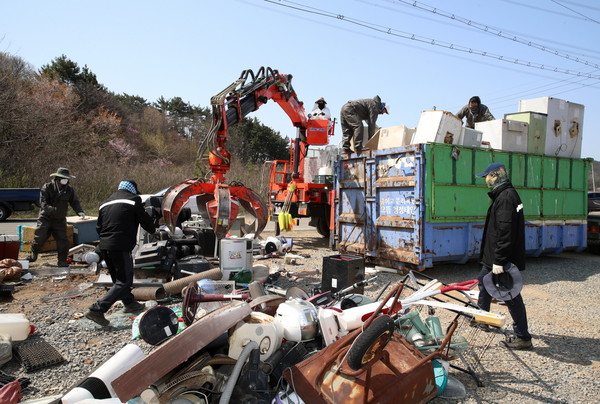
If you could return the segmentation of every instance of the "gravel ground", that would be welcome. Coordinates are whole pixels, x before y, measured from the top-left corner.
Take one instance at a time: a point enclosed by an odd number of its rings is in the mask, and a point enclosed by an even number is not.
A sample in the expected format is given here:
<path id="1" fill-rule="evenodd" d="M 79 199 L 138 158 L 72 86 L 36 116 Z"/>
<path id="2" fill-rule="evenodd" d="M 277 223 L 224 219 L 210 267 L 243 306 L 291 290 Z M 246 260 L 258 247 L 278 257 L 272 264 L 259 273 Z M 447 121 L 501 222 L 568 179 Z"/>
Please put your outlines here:
<path id="1" fill-rule="evenodd" d="M 600 287 L 600 256 L 582 252 L 528 259 L 528 271 L 523 273 L 525 284 L 523 295 L 528 311 L 530 330 L 533 336 L 534 349 L 530 351 L 511 351 L 497 345 L 502 338 L 501 334 L 492 333 L 488 338 L 493 338 L 490 348 L 482 356 L 478 375 L 484 386 L 478 386 L 473 377 L 456 369 L 451 369 L 451 375 L 464 384 L 467 396 L 459 399 L 436 398 L 433 403 L 587 403 L 598 402 L 600 393 L 600 350 L 598 346 L 600 334 L 600 305 L 597 294 Z M 56 279 L 58 270 L 41 261 L 32 265 L 32 272 L 39 274 L 30 282 L 17 287 L 12 300 L 2 302 L 0 312 L 23 312 L 36 327 L 36 332 L 29 339 L 42 338 L 52 345 L 67 360 L 61 364 L 28 373 L 15 358 L 1 367 L 1 371 L 17 377 L 28 377 L 31 383 L 24 393 L 23 401 L 66 393 L 73 384 L 86 377 L 128 343 L 138 344 L 147 354 L 156 348 L 139 339 L 131 340 L 131 320 L 116 306 L 107 315 L 115 327 L 103 329 L 79 315 L 105 290 L 90 285 L 97 277 L 92 274 L 72 274 L 65 279 Z M 281 258 L 261 261 L 270 266 L 271 270 L 282 269 L 301 275 L 303 271 L 313 271 L 322 269 L 322 257 L 334 254 L 315 231 L 292 232 L 296 253 L 309 254 L 310 258 L 300 260 L 299 265 L 286 265 Z M 425 271 L 426 275 L 448 284 L 475 278 L 479 269 L 475 262 L 463 265 L 440 265 Z M 397 283 L 404 276 L 380 271 L 377 279 L 364 292 L 368 295 L 375 296 L 387 282 Z M 320 282 L 320 276 L 306 276 L 293 282 L 286 278 L 276 284 L 283 288 L 294 285 L 310 290 Z M 493 304 L 492 311 L 507 315 L 508 324 L 512 323 L 505 307 Z M 84 272 L 85 266 L 73 266 L 73 272 Z M 181 300 L 170 302 L 170 307 L 181 307 Z M 64 296 L 79 295 L 75 299 Z"/>

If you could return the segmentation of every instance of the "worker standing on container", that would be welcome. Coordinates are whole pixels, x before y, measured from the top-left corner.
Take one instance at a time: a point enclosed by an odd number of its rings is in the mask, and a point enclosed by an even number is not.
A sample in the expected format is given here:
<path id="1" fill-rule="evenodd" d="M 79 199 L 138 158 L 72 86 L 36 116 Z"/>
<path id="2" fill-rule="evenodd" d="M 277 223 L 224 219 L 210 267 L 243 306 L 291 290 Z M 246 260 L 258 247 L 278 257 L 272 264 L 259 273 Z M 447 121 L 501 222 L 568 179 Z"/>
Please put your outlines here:
<path id="1" fill-rule="evenodd" d="M 478 276 L 479 284 L 479 293 L 478 304 L 481 309 L 489 311 L 492 297 L 484 284 L 484 277 L 492 271 L 492 275 L 499 275 L 516 267 L 520 271 L 525 270 L 525 229 L 523 204 L 517 192 L 510 181 L 505 166 L 501 163 L 496 162 L 489 165 L 484 172 L 480 173 L 476 177 L 485 177 L 486 184 L 491 190 L 488 194 L 492 201 L 487 213 L 479 259 L 482 265 L 482 269 Z M 529 349 L 533 347 L 528 329 L 526 310 L 521 294 L 518 293 L 505 302 L 513 321 L 514 335 L 507 335 L 506 340 L 501 342 L 507 347 L 513 349 Z"/>
<path id="2" fill-rule="evenodd" d="M 56 240 L 58 260 L 57 265 L 60 267 L 69 267 L 67 260 L 69 247 L 68 243 L 67 226 L 66 217 L 68 212 L 69 204 L 79 216 L 85 217 L 85 214 L 76 195 L 74 190 L 69 184 L 70 180 L 75 178 L 67 168 L 60 168 L 55 172 L 49 176 L 53 178 L 51 182 L 45 183 L 40 190 L 40 210 L 35 231 L 30 255 L 27 257 L 28 261 L 33 262 L 37 260 L 39 251 L 50 235 Z"/>
<path id="3" fill-rule="evenodd" d="M 469 128 L 474 129 L 475 123 L 493 120 L 495 119 L 489 110 L 488 106 L 481 104 L 480 96 L 474 96 L 470 98 L 468 105 L 465 106 L 456 114 L 461 121 L 462 121 L 465 116 L 467 118 L 466 127 Z"/>
<path id="4" fill-rule="evenodd" d="M 325 105 L 327 104 L 324 98 L 320 97 L 315 103 L 312 112 L 308 116 L 309 119 L 324 119 L 331 120 L 331 114 L 329 108 Z"/>
<path id="5" fill-rule="evenodd" d="M 381 101 L 378 95 L 371 99 L 361 99 L 348 102 L 342 106 L 340 113 L 341 124 L 343 133 L 342 145 L 343 153 L 348 154 L 352 153 L 351 144 L 351 140 L 354 139 L 354 151 L 358 154 L 362 153 L 363 132 L 364 130 L 363 121 L 366 121 L 368 128 L 368 140 L 372 137 L 378 128 L 376 124 L 379 114 L 385 113 L 389 114 L 389 105 Z"/>
<path id="6" fill-rule="evenodd" d="M 124 180 L 119 183 L 118 190 L 100 205 L 96 229 L 100 237 L 99 247 L 102 258 L 106 263 L 113 285 L 103 297 L 91 306 L 84 316 L 104 327 L 109 325 L 109 321 L 103 316 L 116 301 L 121 300 L 125 306 L 123 311 L 127 313 L 141 312 L 146 306 L 136 301 L 131 291 L 134 278 L 133 260 L 131 254 L 136 242 L 138 228 L 141 224 L 143 229 L 152 234 L 157 230 L 153 220 L 145 211 L 140 198 L 137 183 L 132 180 Z"/>

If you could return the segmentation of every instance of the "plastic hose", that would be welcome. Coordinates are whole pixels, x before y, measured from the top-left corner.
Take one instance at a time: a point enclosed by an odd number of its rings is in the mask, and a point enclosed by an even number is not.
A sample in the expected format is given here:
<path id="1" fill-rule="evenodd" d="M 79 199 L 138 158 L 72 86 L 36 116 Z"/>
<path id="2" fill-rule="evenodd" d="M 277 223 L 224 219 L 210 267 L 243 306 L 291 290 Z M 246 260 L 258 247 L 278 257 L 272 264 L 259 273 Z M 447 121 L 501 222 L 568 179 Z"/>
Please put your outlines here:
<path id="1" fill-rule="evenodd" d="M 258 344 L 254 341 L 250 341 L 243 349 L 232 372 L 224 390 L 219 401 L 219 404 L 227 404 L 229 403 L 235 386 L 242 368 L 253 349 L 258 349 Z"/>

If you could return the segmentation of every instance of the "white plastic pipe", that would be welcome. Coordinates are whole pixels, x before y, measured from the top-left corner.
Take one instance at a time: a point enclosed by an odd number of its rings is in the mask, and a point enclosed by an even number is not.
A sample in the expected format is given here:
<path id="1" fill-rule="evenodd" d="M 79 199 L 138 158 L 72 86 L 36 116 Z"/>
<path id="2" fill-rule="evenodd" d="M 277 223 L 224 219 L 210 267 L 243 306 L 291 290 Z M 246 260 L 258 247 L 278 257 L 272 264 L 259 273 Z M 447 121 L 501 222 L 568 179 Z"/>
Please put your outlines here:
<path id="1" fill-rule="evenodd" d="M 141 348 L 134 344 L 128 344 L 120 350 L 86 378 L 79 385 L 88 380 L 95 379 L 99 381 L 105 386 L 112 398 L 118 397 L 111 384 L 114 380 L 143 359 L 145 355 Z M 99 397 L 94 397 L 93 392 L 81 387 L 77 386 L 65 394 L 61 400 L 62 404 L 73 404 L 78 403 L 85 399 L 94 399 Z"/>

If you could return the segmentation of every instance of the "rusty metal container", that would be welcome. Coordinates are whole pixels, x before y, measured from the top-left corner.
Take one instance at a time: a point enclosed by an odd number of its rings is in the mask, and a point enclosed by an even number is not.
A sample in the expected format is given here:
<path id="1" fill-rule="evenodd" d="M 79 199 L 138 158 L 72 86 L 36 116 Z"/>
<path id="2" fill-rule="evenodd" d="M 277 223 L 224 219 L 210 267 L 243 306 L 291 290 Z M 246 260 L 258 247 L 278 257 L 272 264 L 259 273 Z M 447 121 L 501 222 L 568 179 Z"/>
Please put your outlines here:
<path id="1" fill-rule="evenodd" d="M 340 253 L 358 254 L 365 257 L 366 262 L 404 270 L 429 268 L 438 262 L 463 263 L 478 257 L 486 214 L 491 201 L 487 194 L 488 190 L 483 179 L 474 177 L 492 162 L 501 162 L 506 165 L 509 175 L 523 202 L 526 222 L 526 250 L 528 255 L 557 254 L 565 250 L 582 251 L 586 245 L 587 183 L 590 160 L 513 152 L 436 143 L 427 143 L 374 151 L 338 161 L 336 165 L 336 196 L 334 204 L 336 227 L 334 243 Z"/>

